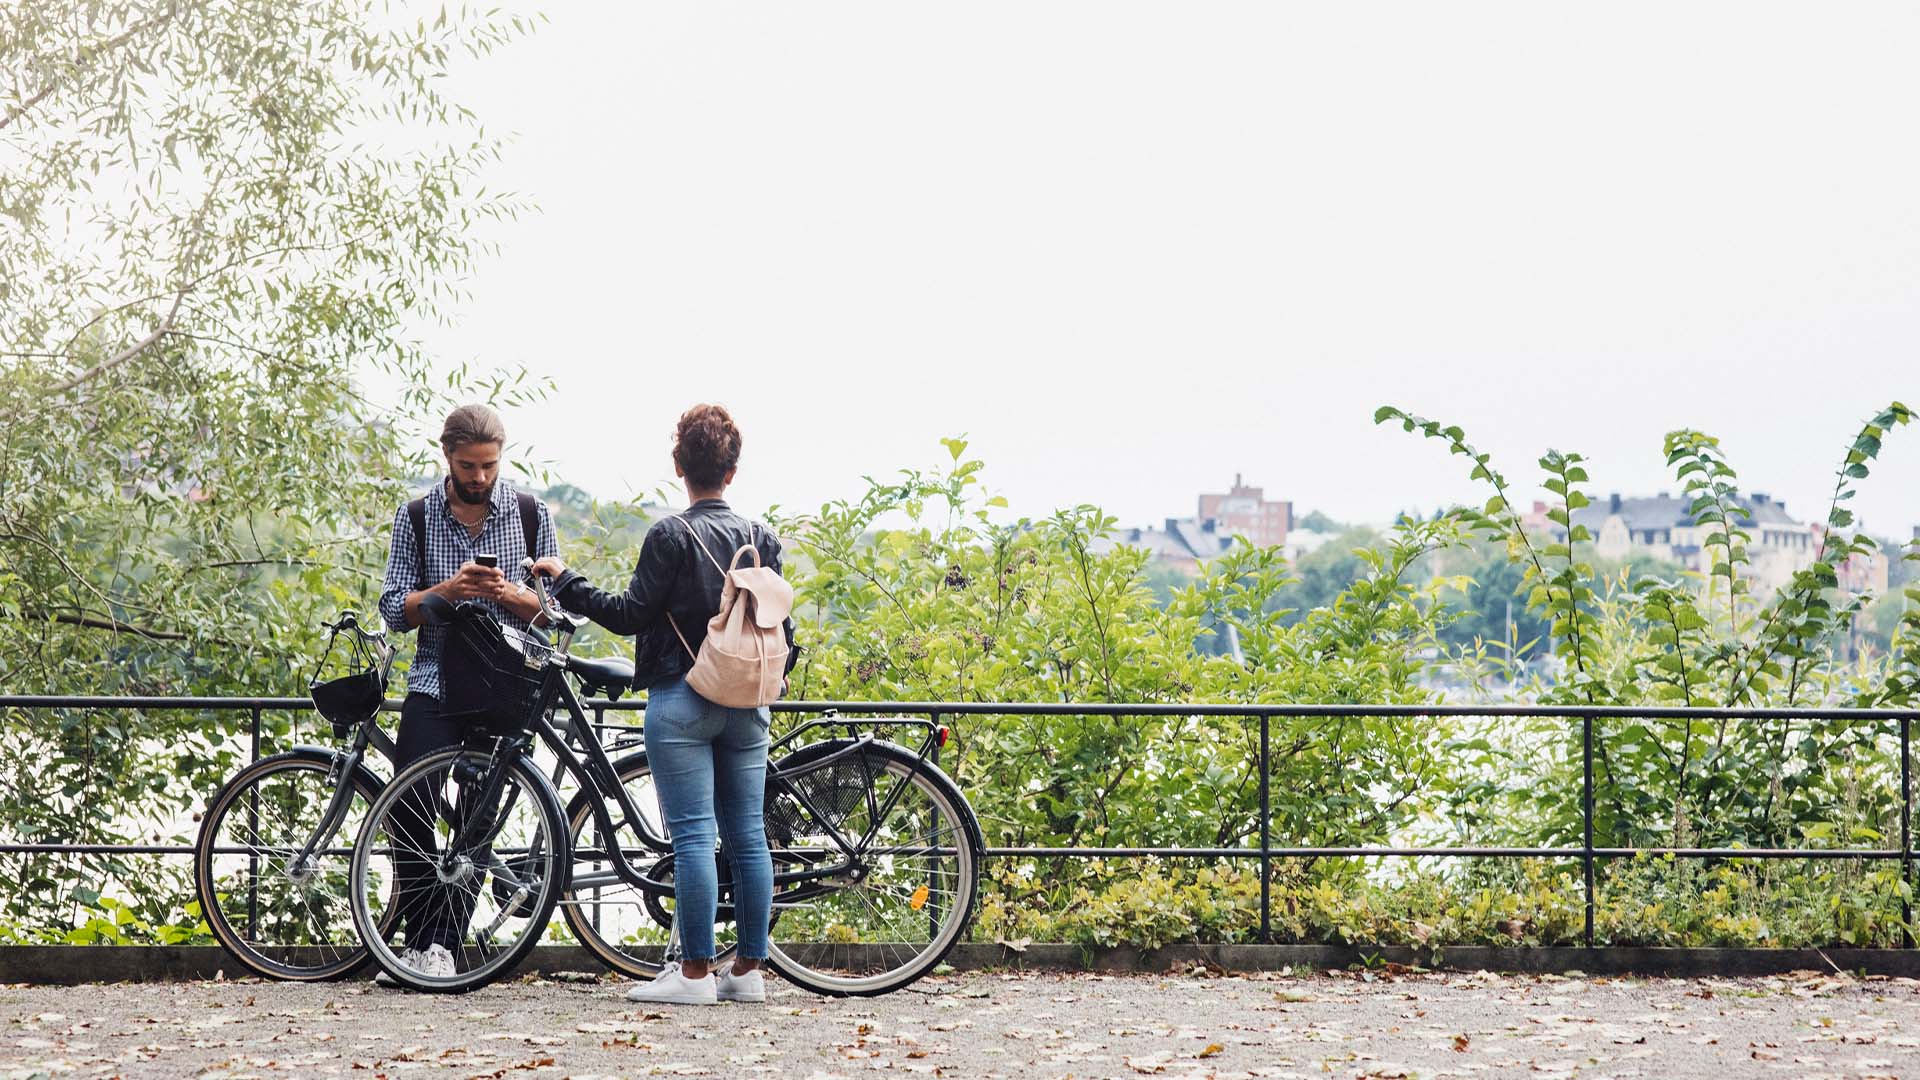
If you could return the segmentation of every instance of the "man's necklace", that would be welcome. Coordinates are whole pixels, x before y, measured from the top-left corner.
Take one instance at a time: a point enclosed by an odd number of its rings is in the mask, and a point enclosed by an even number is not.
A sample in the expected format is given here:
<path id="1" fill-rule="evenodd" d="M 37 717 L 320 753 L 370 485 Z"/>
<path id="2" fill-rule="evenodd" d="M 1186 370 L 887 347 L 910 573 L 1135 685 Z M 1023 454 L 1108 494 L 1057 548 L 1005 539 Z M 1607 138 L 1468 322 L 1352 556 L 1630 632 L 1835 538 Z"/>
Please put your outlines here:
<path id="1" fill-rule="evenodd" d="M 461 509 L 464 505 L 451 497 L 453 493 L 449 492 L 449 507 L 455 519 L 469 531 L 470 535 L 477 536 L 484 524 L 486 517 L 486 505 L 481 505 L 478 519 L 469 522 L 462 515 Z"/>

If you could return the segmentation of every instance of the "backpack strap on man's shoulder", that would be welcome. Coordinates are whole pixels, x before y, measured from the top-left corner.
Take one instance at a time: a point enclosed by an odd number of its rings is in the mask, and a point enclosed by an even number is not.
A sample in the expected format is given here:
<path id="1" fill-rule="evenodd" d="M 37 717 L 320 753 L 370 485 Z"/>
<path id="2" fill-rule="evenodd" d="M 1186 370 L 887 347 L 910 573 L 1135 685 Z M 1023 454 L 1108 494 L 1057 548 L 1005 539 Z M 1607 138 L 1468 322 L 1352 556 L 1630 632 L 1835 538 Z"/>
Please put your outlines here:
<path id="1" fill-rule="evenodd" d="M 425 590 L 428 586 L 427 579 L 426 509 L 426 498 L 423 496 L 408 502 L 407 511 L 412 530 L 418 576 L 417 590 Z"/>
<path id="2" fill-rule="evenodd" d="M 538 512 L 539 500 L 530 492 L 515 490 L 523 532 L 523 537 L 526 556 L 535 559 L 539 557 L 536 548 L 539 530 L 538 524 L 539 518 Z"/>

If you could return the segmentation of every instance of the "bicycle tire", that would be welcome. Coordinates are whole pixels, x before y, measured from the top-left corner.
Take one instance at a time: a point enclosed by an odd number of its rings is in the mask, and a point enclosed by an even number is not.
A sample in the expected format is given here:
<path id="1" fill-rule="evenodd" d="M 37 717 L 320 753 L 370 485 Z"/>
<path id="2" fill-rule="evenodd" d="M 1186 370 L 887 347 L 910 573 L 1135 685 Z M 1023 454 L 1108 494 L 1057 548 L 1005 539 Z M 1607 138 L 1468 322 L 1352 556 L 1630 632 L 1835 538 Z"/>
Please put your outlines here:
<path id="1" fill-rule="evenodd" d="M 506 763 L 514 801 L 524 796 L 541 832 L 548 840 L 544 847 L 511 857 L 508 861 L 531 860 L 515 867 L 516 872 L 532 872 L 538 875 L 538 895 L 513 901 L 501 918 L 524 918 L 528 928 L 509 946 L 485 955 L 482 961 L 445 977 L 430 976 L 406 966 L 390 940 L 395 926 L 388 921 L 386 933 L 372 932 L 382 921 L 368 908 L 370 864 L 381 849 L 382 833 L 393 833 L 384 823 L 392 818 L 401 799 L 417 785 L 434 783 L 436 773 L 445 770 L 449 776 L 464 758 L 478 777 L 493 763 L 493 750 L 461 745 L 429 754 L 396 775 L 370 808 L 355 846 L 351 878 L 353 915 L 374 961 L 398 982 L 416 990 L 440 993 L 462 993 L 477 989 L 514 970 L 544 937 L 570 869 L 571 852 L 566 850 L 565 823 L 559 801 L 549 781 L 525 754 L 517 755 Z M 491 893 L 476 875 L 470 896 L 476 900 Z M 463 943 L 455 962 L 474 959 Z M 489 808 L 489 813 L 499 819 L 512 808 Z M 395 910 L 401 905 L 388 902 L 386 910 Z M 470 917 L 462 935 L 472 931 Z M 493 866 L 505 866 L 495 855 Z"/>
<path id="2" fill-rule="evenodd" d="M 646 953 L 630 952 L 628 942 L 610 940 L 604 925 L 590 909 L 610 904 L 602 894 L 587 899 L 576 895 L 581 889 L 576 880 L 570 878 L 567 892 L 560 904 L 561 913 L 574 939 L 612 971 L 641 981 L 656 976 L 664 965 L 650 956 L 657 948 L 664 956 L 664 946 L 642 945 Z M 580 854 L 579 840 L 583 830 L 594 825 L 591 809 L 596 794 L 582 791 L 571 800 L 566 812 L 569 828 L 568 836 L 575 852 L 573 863 L 574 873 L 579 874 L 582 863 L 592 861 Z M 646 752 L 637 752 L 613 762 L 615 772 L 624 787 L 650 774 Z M 664 830 L 648 820 L 643 837 L 651 855 L 646 862 L 671 852 L 671 846 L 664 836 Z M 645 907 L 657 926 L 665 927 L 640 896 L 639 889 L 622 882 L 613 888 L 635 896 L 630 900 L 614 900 L 611 904 L 623 906 L 631 904 Z M 714 962 L 721 963 L 731 957 L 736 946 L 728 943 L 720 948 Z M 651 804 L 651 795 L 645 803 L 635 800 L 644 815 Z"/>
<path id="3" fill-rule="evenodd" d="M 315 982 L 347 977 L 365 966 L 370 957 L 351 915 L 348 891 L 343 885 L 333 904 L 314 905 L 309 884 L 291 873 L 291 867 L 272 865 L 273 853 L 303 844 L 317 822 L 296 821 L 298 809 L 324 809 L 332 792 L 324 783 L 338 761 L 336 752 L 315 747 L 303 747 L 255 761 L 234 774 L 207 803 L 195 843 L 194 885 L 202 916 L 219 944 L 250 972 L 275 980 Z M 303 941 L 273 946 L 259 939 L 260 860 L 268 861 L 267 884 L 278 883 L 306 894 L 302 907 L 319 922 L 323 908 L 339 912 L 341 934 L 327 934 L 324 942 Z M 234 891 L 221 889 L 221 867 L 238 853 L 222 851 L 222 831 L 231 814 L 244 808 L 256 815 L 247 828 L 253 838 L 240 843 L 260 845 L 262 852 L 251 856 L 242 886 L 248 893 L 246 928 L 238 925 L 226 899 Z M 243 796 L 274 784 L 276 778 L 293 782 L 296 774 L 315 780 L 271 799 L 280 810 L 276 845 L 260 844 L 258 798 L 249 805 Z M 353 785 L 363 815 L 385 785 L 362 765 L 342 781 Z M 354 837 L 358 828 L 351 805 L 336 837 Z M 281 906 L 269 898 L 269 912 Z"/>
<path id="4" fill-rule="evenodd" d="M 951 842 L 954 864 L 950 871 L 940 871 L 953 885 L 931 915 L 945 911 L 923 945 L 836 940 L 859 932 L 841 924 L 831 928 L 826 940 L 796 941 L 792 935 L 819 934 L 818 920 L 796 912 L 803 904 L 782 904 L 783 887 L 776 883 L 775 911 L 788 910 L 776 923 L 788 929 L 770 936 L 769 964 L 778 975 L 796 985 L 827 997 L 875 996 L 904 988 L 933 970 L 964 936 L 978 892 L 978 877 L 984 849 L 977 820 L 960 790 L 938 767 L 899 745 L 877 740 L 831 764 L 821 761 L 856 744 L 844 739 L 807 745 L 782 758 L 777 765 L 790 783 L 805 783 L 808 776 L 842 768 L 841 762 L 858 763 L 867 788 L 858 797 L 868 814 L 887 797 L 874 789 L 879 776 L 892 776 L 923 796 L 930 820 L 939 819 L 929 830 L 935 847 Z M 768 811 L 770 846 L 776 846 L 781 831 L 799 827 L 784 819 L 806 814 L 790 793 L 770 783 Z M 895 891 L 878 894 L 883 904 L 894 904 L 892 915 L 881 915 L 881 905 L 861 899 L 876 919 L 899 918 Z M 875 875 L 827 893 L 825 899 L 863 890 L 874 891 Z M 914 921 L 930 897 L 916 888 L 906 901 Z M 791 862 L 797 855 L 775 850 L 777 883 L 783 857 Z M 898 891 L 891 880 L 884 887 Z"/>

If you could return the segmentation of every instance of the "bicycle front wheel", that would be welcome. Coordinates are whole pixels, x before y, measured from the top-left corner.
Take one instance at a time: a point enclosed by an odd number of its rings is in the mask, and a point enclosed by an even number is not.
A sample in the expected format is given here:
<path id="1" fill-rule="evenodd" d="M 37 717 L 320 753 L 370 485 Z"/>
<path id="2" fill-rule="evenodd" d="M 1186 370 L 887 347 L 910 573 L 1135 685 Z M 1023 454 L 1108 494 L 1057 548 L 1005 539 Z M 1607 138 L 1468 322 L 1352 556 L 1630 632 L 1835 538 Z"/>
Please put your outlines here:
<path id="1" fill-rule="evenodd" d="M 354 918 L 375 961 L 398 981 L 419 990 L 453 992 L 475 989 L 511 971 L 543 937 L 567 875 L 569 854 L 561 809 L 550 785 L 524 754 L 499 759 L 489 748 L 461 747 L 429 754 L 398 774 L 372 805 L 355 846 L 351 883 Z M 435 944 L 452 954 L 453 971 L 438 970 L 426 955 Z M 470 839 L 455 850 L 451 846 L 462 834 Z"/>
<path id="2" fill-rule="evenodd" d="M 318 981 L 342 977 L 362 968 L 369 957 L 351 916 L 349 877 L 351 843 L 371 802 L 381 793 L 378 781 L 362 770 L 340 778 L 349 795 L 336 822 L 321 821 L 335 793 L 333 753 L 312 749 L 292 751 L 255 761 L 236 774 L 212 797 L 203 815 L 195 846 L 195 883 L 200 912 L 217 941 L 244 966 L 258 975 L 283 980 Z"/>
<path id="3" fill-rule="evenodd" d="M 797 985 L 828 996 L 875 995 L 903 988 L 935 968 L 964 933 L 976 894 L 981 854 L 969 807 L 955 785 L 937 768 L 896 744 L 876 742 L 837 757 L 850 743 L 826 742 L 801 748 L 778 763 L 781 782 L 770 782 L 766 821 L 775 870 L 774 918 L 769 961 L 777 973 Z"/>

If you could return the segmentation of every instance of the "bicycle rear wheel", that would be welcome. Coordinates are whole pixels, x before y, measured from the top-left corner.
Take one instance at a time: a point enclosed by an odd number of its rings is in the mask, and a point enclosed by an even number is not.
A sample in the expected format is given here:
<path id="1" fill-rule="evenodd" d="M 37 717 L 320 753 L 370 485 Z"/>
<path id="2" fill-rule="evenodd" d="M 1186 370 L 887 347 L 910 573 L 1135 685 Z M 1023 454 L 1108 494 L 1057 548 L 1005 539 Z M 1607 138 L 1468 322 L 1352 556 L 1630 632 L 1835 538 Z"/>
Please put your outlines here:
<path id="1" fill-rule="evenodd" d="M 770 783 L 766 820 L 776 879 L 769 963 L 780 976 L 807 989 L 830 996 L 875 995 L 903 988 L 935 968 L 964 933 L 976 894 L 981 853 L 970 809 L 954 784 L 937 768 L 896 744 L 877 742 L 833 759 L 851 744 L 839 740 L 804 747 L 777 763 L 784 784 Z M 796 880 L 803 872 L 837 869 L 825 879 Z M 848 852 L 830 837 L 829 825 L 853 845 Z"/>
<path id="2" fill-rule="evenodd" d="M 423 991 L 459 992 L 478 988 L 511 971 L 542 939 L 568 873 L 568 842 L 558 801 L 546 779 L 523 754 L 498 761 L 490 749 L 463 747 L 431 753 L 397 775 L 371 807 L 355 848 L 351 879 L 353 916 L 375 961 L 399 982 Z M 455 962 L 453 974 L 436 974 L 406 958 L 404 933 L 423 950 L 436 943 L 449 950 Z M 469 819 L 479 822 L 478 841 L 441 857 Z M 496 770 L 506 770 L 498 794 L 488 801 L 485 791 Z"/>
<path id="3" fill-rule="evenodd" d="M 319 982 L 349 975 L 364 966 L 369 956 L 353 921 L 349 896 L 350 846 L 370 805 L 381 791 L 378 781 L 362 770 L 339 780 L 352 788 L 343 817 L 303 861 L 299 854 L 322 825 L 320 818 L 334 794 L 334 754 L 316 749 L 292 751 L 255 761 L 234 775 L 211 799 L 202 817 L 195 848 L 195 884 L 201 915 L 220 944 L 250 971 L 273 979 Z"/>
<path id="4" fill-rule="evenodd" d="M 617 875 L 608 857 L 616 844 L 629 863 L 654 875 L 663 873 L 661 859 L 672 850 L 659 815 L 658 798 L 645 753 L 635 753 L 613 763 L 616 774 L 643 817 L 644 844 L 636 843 L 632 830 L 622 830 L 616 839 L 603 836 L 591 810 L 598 793 L 587 791 L 576 796 L 568 806 L 567 815 L 574 856 L 568 890 L 559 903 L 573 937 L 612 970 L 635 979 L 650 979 L 661 971 L 670 937 L 671 896 L 652 897 Z M 727 903 L 726 867 L 721 863 L 722 902 L 714 930 L 718 962 L 725 962 L 734 952 L 731 906 Z"/>

